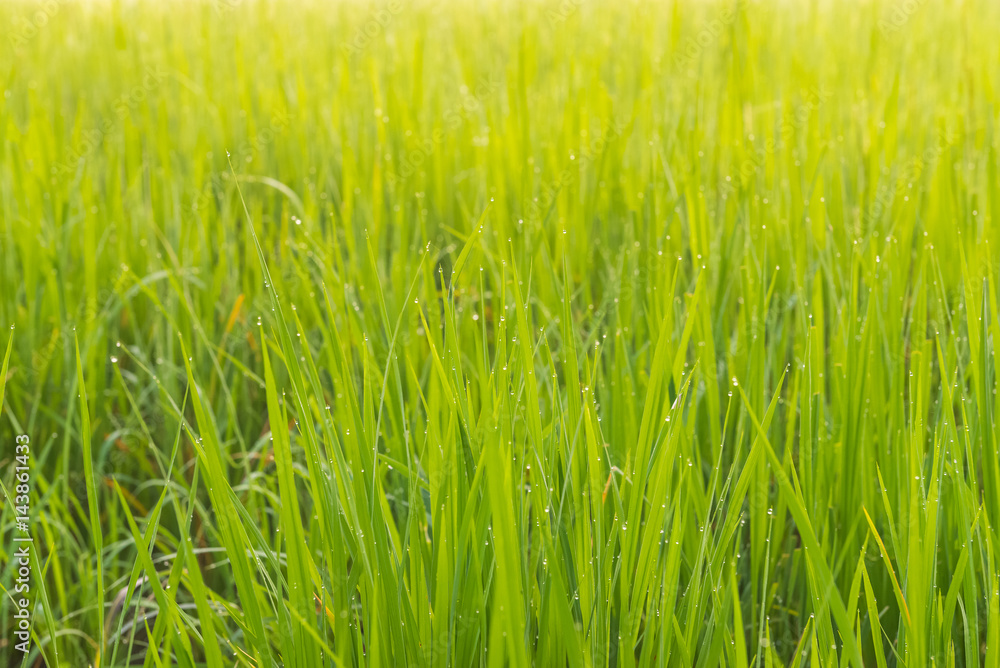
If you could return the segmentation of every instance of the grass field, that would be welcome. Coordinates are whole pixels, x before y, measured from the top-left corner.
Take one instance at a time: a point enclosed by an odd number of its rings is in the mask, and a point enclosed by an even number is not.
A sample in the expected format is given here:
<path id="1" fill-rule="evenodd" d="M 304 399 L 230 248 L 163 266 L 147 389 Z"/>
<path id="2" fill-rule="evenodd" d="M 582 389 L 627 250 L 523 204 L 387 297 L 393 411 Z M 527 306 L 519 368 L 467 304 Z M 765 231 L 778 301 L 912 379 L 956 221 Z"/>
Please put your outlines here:
<path id="1" fill-rule="evenodd" d="M 1000 396 L 1000 264 L 1000 5 L 990 0 L 643 0 L 189 1 L 17 0 L 0 4 L 0 333 L 0 479 L 2 486 L 0 661 L 4 666 L 485 666 L 1000 667 Z"/>

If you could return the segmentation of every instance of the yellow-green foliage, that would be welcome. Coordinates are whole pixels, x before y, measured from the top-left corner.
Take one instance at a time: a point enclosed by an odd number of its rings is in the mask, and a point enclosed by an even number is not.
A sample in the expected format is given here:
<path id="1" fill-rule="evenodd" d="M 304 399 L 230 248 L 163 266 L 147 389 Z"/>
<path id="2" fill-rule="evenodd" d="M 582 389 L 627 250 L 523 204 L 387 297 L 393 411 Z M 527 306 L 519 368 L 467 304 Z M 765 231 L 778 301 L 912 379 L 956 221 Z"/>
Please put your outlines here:
<path id="1" fill-rule="evenodd" d="M 0 380 L 0 480 L 12 494 L 15 434 L 32 442 L 33 636 L 29 655 L 13 650 L 13 598 L 0 603 L 0 662 L 13 666 L 623 666 L 1000 666 L 998 393 L 1000 6 L 993 0 L 458 1 L 221 0 L 159 2 L 54 0 L 0 4 L 0 332 L 13 326 L 10 359 Z M 4 497 L 0 575 L 8 593 L 16 571 L 12 495 Z"/>

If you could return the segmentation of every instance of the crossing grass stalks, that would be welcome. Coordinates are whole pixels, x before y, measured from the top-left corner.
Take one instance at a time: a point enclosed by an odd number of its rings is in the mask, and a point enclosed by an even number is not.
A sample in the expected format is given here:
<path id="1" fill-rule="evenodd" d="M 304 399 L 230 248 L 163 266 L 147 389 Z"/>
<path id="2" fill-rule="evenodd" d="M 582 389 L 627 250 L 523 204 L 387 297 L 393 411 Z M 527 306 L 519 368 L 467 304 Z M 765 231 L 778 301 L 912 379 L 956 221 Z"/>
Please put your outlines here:
<path id="1" fill-rule="evenodd" d="M 991 523 L 1000 517 L 998 238 L 1000 219 L 997 44 L 1000 5 L 982 0 L 936 3 L 676 0 L 603 3 L 514 0 L 367 3 L 269 0 L 145 2 L 4 2 L 0 116 L 0 325 L 10 329 L 0 380 L 2 656 L 7 666 L 731 666 L 1000 666 L 1000 543 Z M 26 655 L 14 650 L 14 435 L 31 437 L 32 643 Z"/>

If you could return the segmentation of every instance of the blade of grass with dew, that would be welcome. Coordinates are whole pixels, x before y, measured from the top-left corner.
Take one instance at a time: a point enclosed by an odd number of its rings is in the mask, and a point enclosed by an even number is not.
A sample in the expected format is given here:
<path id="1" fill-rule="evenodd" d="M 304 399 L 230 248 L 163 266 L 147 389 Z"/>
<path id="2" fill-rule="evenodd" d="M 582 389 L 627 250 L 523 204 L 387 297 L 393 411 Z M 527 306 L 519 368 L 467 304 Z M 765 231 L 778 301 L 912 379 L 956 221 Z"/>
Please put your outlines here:
<path id="1" fill-rule="evenodd" d="M 234 524 L 241 522 L 229 494 L 231 490 L 221 458 L 221 451 L 215 426 L 210 417 L 194 378 L 190 363 L 185 356 L 185 368 L 191 391 L 193 409 L 195 413 L 200 440 L 204 445 L 199 447 L 195 442 L 197 451 L 207 470 L 209 495 L 218 515 L 220 528 L 227 554 L 232 565 L 235 583 L 239 592 L 244 615 L 250 635 L 249 639 L 257 655 L 255 659 L 266 665 L 272 665 L 271 650 L 264 636 L 263 617 L 253 577 L 254 569 L 246 554 L 246 546 L 243 541 L 243 535 Z"/>
<path id="2" fill-rule="evenodd" d="M 279 405 L 276 386 L 267 352 L 267 346 L 263 344 L 264 374 L 266 386 L 268 412 L 271 419 L 275 463 L 278 469 L 279 492 L 281 499 L 281 515 L 280 526 L 284 530 L 288 579 L 288 593 L 291 604 L 290 609 L 296 613 L 294 647 L 288 647 L 285 653 L 293 657 L 294 665 L 302 666 L 319 665 L 319 650 L 314 639 L 303 627 L 299 619 L 305 619 L 316 612 L 312 597 L 311 566 L 309 562 L 309 551 L 303 532 L 294 475 L 292 454 L 288 439 L 286 414 Z"/>
<path id="3" fill-rule="evenodd" d="M 791 513 L 795 519 L 802 537 L 804 548 L 810 552 L 807 558 L 815 572 L 818 587 L 817 598 L 822 601 L 828 600 L 840 631 L 845 650 L 851 662 L 858 667 L 863 666 L 859 650 L 853 636 L 851 620 L 847 616 L 847 611 L 842 599 L 833 582 L 832 576 L 821 547 L 810 524 L 798 492 L 784 472 L 760 423 L 754 415 L 744 391 L 740 387 L 740 393 L 751 421 L 759 435 L 782 493 L 786 498 Z"/>
<path id="4" fill-rule="evenodd" d="M 98 603 L 97 617 L 98 639 L 98 651 L 95 660 L 95 668 L 100 668 L 104 647 L 105 636 L 103 607 L 105 598 L 103 552 L 103 532 L 98 505 L 96 480 L 94 476 L 90 421 L 86 385 L 84 379 L 78 341 L 74 335 L 76 355 L 77 379 L 79 398 L 80 428 L 84 474 L 87 493 L 91 538 L 95 544 L 96 564 L 96 595 Z"/>

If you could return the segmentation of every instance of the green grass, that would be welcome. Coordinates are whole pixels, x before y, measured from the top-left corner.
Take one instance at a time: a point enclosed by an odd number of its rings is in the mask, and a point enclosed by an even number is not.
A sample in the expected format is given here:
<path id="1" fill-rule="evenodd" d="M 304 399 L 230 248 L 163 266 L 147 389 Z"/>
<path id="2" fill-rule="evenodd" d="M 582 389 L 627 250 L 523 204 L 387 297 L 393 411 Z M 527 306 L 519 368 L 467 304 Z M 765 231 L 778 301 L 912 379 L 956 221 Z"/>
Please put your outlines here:
<path id="1" fill-rule="evenodd" d="M 1000 5 L 984 0 L 933 2 L 766 0 L 396 2 L 221 0 L 160 2 L 2 2 L 0 134 L 0 331 L 12 330 L 0 379 L 1 664 L 13 666 L 679 666 L 683 667 L 1000 666 L 1000 435 L 997 369 L 1000 364 L 1000 99 Z M 30 436 L 33 636 L 29 654 L 14 651 L 15 435 Z"/>

